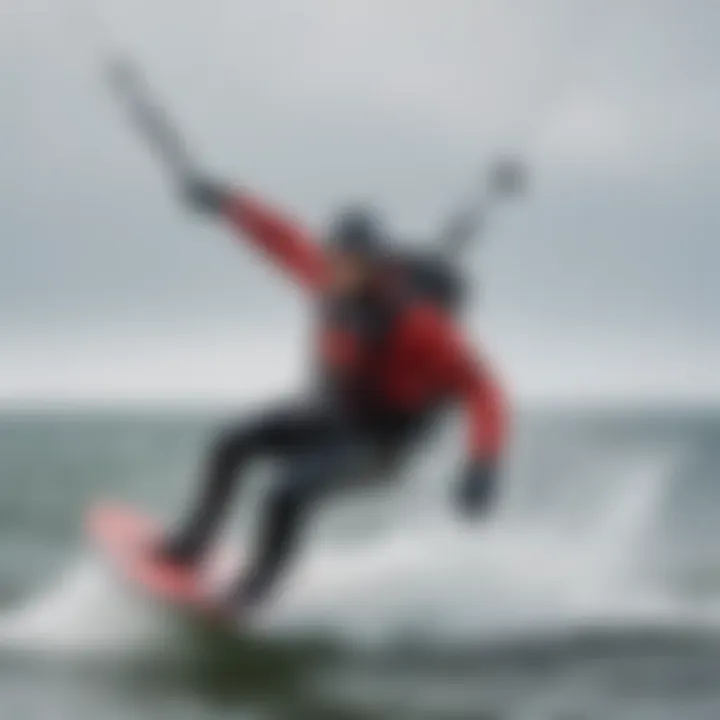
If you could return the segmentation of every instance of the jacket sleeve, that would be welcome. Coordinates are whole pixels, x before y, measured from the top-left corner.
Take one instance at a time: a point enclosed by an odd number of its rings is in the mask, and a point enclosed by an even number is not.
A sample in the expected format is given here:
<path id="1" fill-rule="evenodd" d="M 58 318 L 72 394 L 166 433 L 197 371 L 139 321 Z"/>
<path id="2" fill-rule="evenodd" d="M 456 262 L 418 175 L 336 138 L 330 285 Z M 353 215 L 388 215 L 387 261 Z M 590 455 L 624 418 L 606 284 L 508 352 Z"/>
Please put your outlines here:
<path id="1" fill-rule="evenodd" d="M 318 291 L 324 286 L 326 275 L 326 258 L 322 249 L 306 230 L 258 200 L 243 193 L 235 192 L 229 195 L 222 208 L 222 214 L 237 233 L 246 238 L 278 266 L 289 274 L 303 287 L 312 291 Z"/>
<path id="2" fill-rule="evenodd" d="M 463 405 L 467 416 L 469 453 L 473 459 L 496 459 L 502 452 L 506 443 L 507 429 L 507 407 L 505 395 L 489 363 L 472 350 L 453 322 L 442 313 L 430 308 L 423 312 L 417 322 L 423 326 L 420 333 L 423 337 L 424 351 L 429 354 L 438 385 Z"/>
<path id="3" fill-rule="evenodd" d="M 458 398 L 464 402 L 468 412 L 470 452 L 474 458 L 497 458 L 503 451 L 506 443 L 507 429 L 507 406 L 504 394 L 487 361 L 474 356 L 469 350 L 459 346 L 450 350 L 456 356 L 451 359 L 449 377 Z"/>

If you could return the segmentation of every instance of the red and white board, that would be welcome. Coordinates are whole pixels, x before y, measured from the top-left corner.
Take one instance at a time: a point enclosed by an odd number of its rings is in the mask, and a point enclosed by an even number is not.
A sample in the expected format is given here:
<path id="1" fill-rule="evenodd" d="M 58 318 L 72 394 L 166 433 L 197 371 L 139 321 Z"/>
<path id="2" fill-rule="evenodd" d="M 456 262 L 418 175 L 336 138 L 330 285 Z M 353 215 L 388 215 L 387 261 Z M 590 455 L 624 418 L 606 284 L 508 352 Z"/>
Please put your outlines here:
<path id="1" fill-rule="evenodd" d="M 199 567 L 187 567 L 165 562 L 153 552 L 162 532 L 162 527 L 158 521 L 133 508 L 119 504 L 103 504 L 92 507 L 86 516 L 86 528 L 88 536 L 126 581 L 156 598 L 184 610 L 219 619 L 219 609 L 216 593 L 219 557 L 211 558 L 209 563 L 204 563 Z"/>

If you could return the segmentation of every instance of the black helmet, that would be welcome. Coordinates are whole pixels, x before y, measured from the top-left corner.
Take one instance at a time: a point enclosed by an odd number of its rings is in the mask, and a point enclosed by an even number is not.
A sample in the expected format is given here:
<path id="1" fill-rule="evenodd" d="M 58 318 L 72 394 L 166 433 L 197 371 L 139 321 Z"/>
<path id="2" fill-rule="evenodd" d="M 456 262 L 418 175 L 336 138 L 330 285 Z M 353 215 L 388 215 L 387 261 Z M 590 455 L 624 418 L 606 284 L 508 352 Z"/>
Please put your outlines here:
<path id="1" fill-rule="evenodd" d="M 369 260 L 377 259 L 385 253 L 387 238 L 383 224 L 377 213 L 368 207 L 360 206 L 351 206 L 340 211 L 331 220 L 327 238 L 329 246 L 342 252 L 350 253 Z"/>

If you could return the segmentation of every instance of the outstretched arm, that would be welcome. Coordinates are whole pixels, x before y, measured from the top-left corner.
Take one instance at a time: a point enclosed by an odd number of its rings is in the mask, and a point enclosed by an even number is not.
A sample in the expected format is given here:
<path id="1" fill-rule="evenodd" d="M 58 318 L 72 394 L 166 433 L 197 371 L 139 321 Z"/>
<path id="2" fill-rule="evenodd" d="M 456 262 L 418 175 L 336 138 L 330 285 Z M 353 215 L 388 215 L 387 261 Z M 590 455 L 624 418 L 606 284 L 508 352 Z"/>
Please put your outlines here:
<path id="1" fill-rule="evenodd" d="M 325 284 L 326 272 L 326 257 L 319 244 L 301 225 L 291 220 L 266 204 L 244 192 L 232 190 L 222 185 L 200 179 L 194 179 L 185 187 L 185 195 L 189 202 L 198 209 L 213 212 L 223 217 L 240 236 L 248 240 L 265 255 L 294 278 L 300 285 L 312 291 L 320 291 Z"/>
<path id="2" fill-rule="evenodd" d="M 222 213 L 236 231 L 240 232 L 277 264 L 291 275 L 303 286 L 314 291 L 319 291 L 324 284 L 326 273 L 326 260 L 323 252 L 311 235 L 300 226 L 259 201 L 242 193 L 234 193 L 229 195 L 222 207 Z"/>
<path id="3" fill-rule="evenodd" d="M 125 58 L 119 57 L 109 64 L 108 76 L 113 90 L 126 108 L 136 128 L 160 159 L 172 178 L 179 186 L 187 202 L 197 209 L 225 216 L 235 228 L 243 233 L 278 264 L 290 273 L 305 287 L 316 289 L 323 285 L 325 272 L 323 253 L 299 227 L 258 202 L 240 193 L 235 193 L 222 184 L 197 175 L 194 162 L 188 152 L 183 138 L 157 101 L 136 67 Z"/>

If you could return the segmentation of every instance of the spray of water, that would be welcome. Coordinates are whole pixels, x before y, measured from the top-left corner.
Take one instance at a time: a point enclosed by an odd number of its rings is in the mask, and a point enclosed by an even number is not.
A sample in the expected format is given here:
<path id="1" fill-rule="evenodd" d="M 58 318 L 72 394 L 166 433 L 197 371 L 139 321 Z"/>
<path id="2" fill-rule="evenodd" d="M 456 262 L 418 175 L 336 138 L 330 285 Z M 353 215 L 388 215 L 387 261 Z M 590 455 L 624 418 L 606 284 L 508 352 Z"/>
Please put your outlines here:
<path id="1" fill-rule="evenodd" d="M 674 454 L 644 453 L 623 460 L 622 469 L 608 479 L 608 491 L 585 536 L 569 535 L 561 523 L 519 526 L 508 520 L 471 527 L 440 516 L 418 528 L 396 528 L 392 534 L 354 548 L 316 547 L 296 568 L 279 597 L 258 619 L 258 630 L 277 633 L 328 631 L 370 641 L 392 638 L 399 631 L 430 633 L 448 639 L 514 638 L 531 632 L 561 630 L 579 622 L 634 623 L 649 619 L 666 623 L 700 623 L 698 616 L 658 596 L 643 595 L 634 585 L 632 569 L 641 555 L 645 539 L 660 510 L 677 462 Z M 171 646 L 179 639 L 170 613 L 123 587 L 101 561 L 85 559 L 72 569 L 51 590 L 0 618 L 0 649 L 85 652 L 132 653 Z M 717 622 L 720 612 L 702 618 L 702 622 Z"/>

